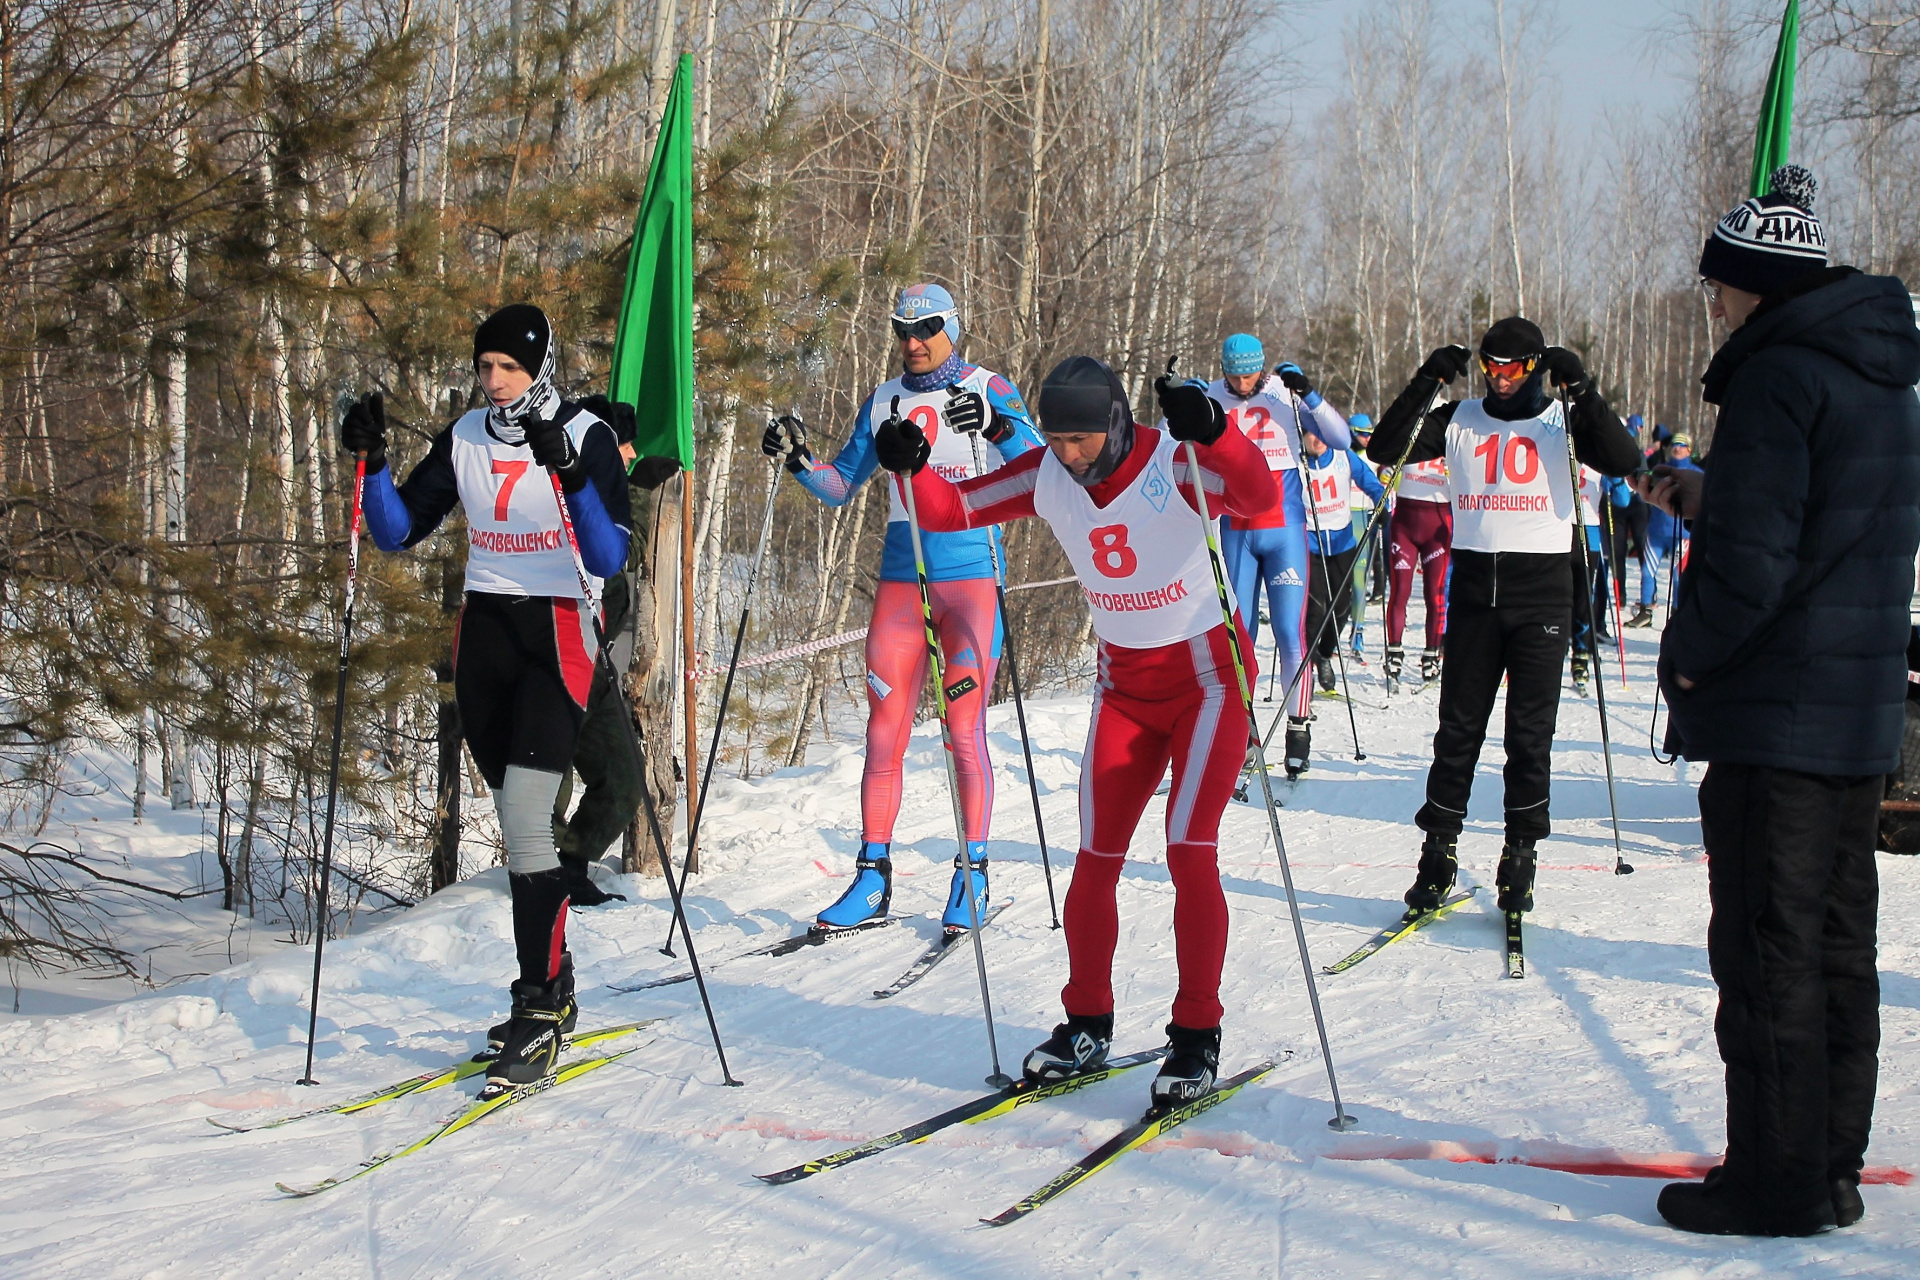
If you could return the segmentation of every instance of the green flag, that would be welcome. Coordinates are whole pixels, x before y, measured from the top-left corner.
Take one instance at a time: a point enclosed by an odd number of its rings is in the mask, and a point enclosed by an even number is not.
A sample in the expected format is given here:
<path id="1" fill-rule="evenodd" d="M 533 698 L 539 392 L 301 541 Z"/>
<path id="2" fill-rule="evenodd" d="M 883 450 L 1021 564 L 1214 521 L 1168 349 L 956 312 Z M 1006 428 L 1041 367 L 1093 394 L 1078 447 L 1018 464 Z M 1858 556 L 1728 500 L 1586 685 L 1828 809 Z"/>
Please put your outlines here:
<path id="1" fill-rule="evenodd" d="M 1750 195 L 1757 197 L 1768 194 L 1769 178 L 1775 169 L 1789 162 L 1799 18 L 1799 0 L 1788 0 L 1771 68 L 1761 103 L 1756 136 Z"/>
<path id="2" fill-rule="evenodd" d="M 693 215 L 690 98 L 692 55 L 683 55 L 676 70 L 636 220 L 611 362 L 609 398 L 635 406 L 637 420 L 635 447 L 639 454 L 676 458 L 685 471 L 694 469 L 693 409 L 694 399 Z"/>

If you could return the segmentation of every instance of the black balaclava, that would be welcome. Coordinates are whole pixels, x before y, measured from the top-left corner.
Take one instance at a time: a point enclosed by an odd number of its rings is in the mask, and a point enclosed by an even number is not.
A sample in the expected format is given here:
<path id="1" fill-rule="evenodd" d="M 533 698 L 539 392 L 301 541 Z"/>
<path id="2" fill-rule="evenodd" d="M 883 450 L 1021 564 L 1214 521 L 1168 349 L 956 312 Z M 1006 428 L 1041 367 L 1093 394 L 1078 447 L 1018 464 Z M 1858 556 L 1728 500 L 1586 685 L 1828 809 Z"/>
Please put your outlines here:
<path id="1" fill-rule="evenodd" d="M 1090 488 L 1109 478 L 1132 450 L 1134 436 L 1132 412 L 1123 385 L 1107 365 L 1089 356 L 1073 356 L 1059 363 L 1048 375 L 1041 387 L 1038 404 L 1041 431 L 1060 434 L 1101 433 L 1107 436 L 1101 452 L 1084 475 L 1068 472 L 1081 487 Z"/>
<path id="2" fill-rule="evenodd" d="M 527 304 L 514 304 L 500 309 L 479 326 L 475 333 L 473 358 L 476 364 L 484 352 L 497 352 L 508 356 L 535 375 L 531 384 L 516 400 L 503 407 L 489 406 L 489 424 L 494 434 L 507 443 L 519 443 L 524 437 L 523 422 L 531 417 L 550 418 L 560 400 L 552 381 L 555 369 L 554 344 L 550 323 L 540 308 Z"/>
<path id="3" fill-rule="evenodd" d="M 1543 357 L 1546 349 L 1544 334 L 1535 323 L 1514 315 L 1495 322 L 1486 332 L 1479 345 L 1479 353 L 1498 360 L 1516 360 Z M 1499 420 L 1515 421 L 1538 416 L 1546 410 L 1548 400 L 1544 384 L 1546 369 L 1542 358 L 1530 376 L 1509 396 L 1503 399 L 1495 395 L 1489 387 L 1481 405 L 1489 416 Z"/>

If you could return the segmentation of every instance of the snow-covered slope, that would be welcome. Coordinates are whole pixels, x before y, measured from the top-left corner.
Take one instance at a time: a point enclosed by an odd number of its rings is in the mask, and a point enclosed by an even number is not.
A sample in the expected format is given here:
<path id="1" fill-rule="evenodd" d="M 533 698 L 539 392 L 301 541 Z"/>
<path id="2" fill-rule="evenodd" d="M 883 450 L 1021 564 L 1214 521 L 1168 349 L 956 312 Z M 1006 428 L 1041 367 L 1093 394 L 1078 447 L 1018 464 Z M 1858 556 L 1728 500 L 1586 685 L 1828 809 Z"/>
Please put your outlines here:
<path id="1" fill-rule="evenodd" d="M 1634 1152 L 1683 1166 L 1724 1142 L 1705 945 L 1705 880 L 1692 787 L 1647 752 L 1652 643 L 1629 641 L 1630 692 L 1610 662 L 1619 805 L 1632 877 L 1614 877 L 1594 702 L 1564 701 L 1555 779 L 1556 837 L 1544 849 L 1526 981 L 1502 979 L 1498 919 L 1486 899 L 1320 987 L 1353 1133 L 1337 1135 L 1265 815 L 1235 805 L 1223 831 L 1222 868 L 1232 912 L 1223 1069 L 1292 1051 L 1268 1079 L 1012 1227 L 978 1226 L 1137 1116 L 1147 1097 L 1144 1071 L 782 1188 L 751 1177 L 883 1133 L 980 1092 L 990 1064 L 970 955 L 957 955 L 897 1000 L 872 1000 L 933 935 L 954 845 L 934 726 L 915 735 L 896 846 L 896 907 L 913 921 L 777 960 L 737 954 L 801 928 L 844 884 L 858 840 L 858 751 L 826 746 L 807 767 L 718 787 L 708 811 L 707 871 L 692 885 L 689 908 L 739 1090 L 724 1088 L 691 983 L 621 996 L 603 985 L 677 970 L 657 949 L 669 920 L 661 881 L 621 880 L 630 902 L 573 916 L 584 1026 L 668 1014 L 637 1053 L 318 1199 L 283 1200 L 274 1181 L 310 1182 L 410 1140 L 460 1103 L 451 1089 L 266 1132 L 224 1135 L 206 1122 L 340 1100 L 469 1053 L 499 1012 L 511 954 L 503 873 L 491 871 L 329 948 L 316 1088 L 300 1088 L 308 956 L 282 950 L 151 995 L 84 1012 L 0 1023 L 0 1272 L 10 1277 L 1057 1276 L 1911 1276 L 1920 1272 L 1920 1187 L 1869 1185 L 1863 1225 L 1811 1241 L 1688 1238 L 1661 1225 L 1652 1205 L 1661 1181 L 1604 1172 Z M 1315 769 L 1287 802 L 1283 825 L 1316 966 L 1338 958 L 1396 915 L 1411 868 L 1436 692 L 1385 700 L 1370 674 L 1355 673 L 1364 762 L 1354 762 L 1343 706 L 1320 702 Z M 1004 1067 L 1056 1021 L 1065 947 L 1052 929 L 1010 706 L 990 720 L 1000 771 L 994 885 L 1018 900 L 985 939 Z M 1157 1044 L 1174 986 L 1170 901 L 1155 802 L 1121 886 L 1119 1049 Z M 1920 1170 L 1920 947 L 1896 926 L 1882 941 L 1885 1041 L 1871 1165 Z M 1084 698 L 1030 708 L 1058 888 L 1071 873 Z M 1461 852 L 1466 882 L 1490 885 L 1499 843 L 1498 715 Z M 1882 857 L 1883 922 L 1920 912 L 1920 860 Z"/>

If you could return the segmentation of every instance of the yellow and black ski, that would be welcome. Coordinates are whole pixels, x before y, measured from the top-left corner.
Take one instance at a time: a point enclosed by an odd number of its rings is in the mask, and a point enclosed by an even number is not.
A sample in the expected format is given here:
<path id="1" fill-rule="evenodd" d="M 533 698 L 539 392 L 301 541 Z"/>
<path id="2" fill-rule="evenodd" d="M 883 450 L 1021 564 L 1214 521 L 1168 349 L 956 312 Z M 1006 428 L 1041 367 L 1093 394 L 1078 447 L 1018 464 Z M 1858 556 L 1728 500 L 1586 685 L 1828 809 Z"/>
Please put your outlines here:
<path id="1" fill-rule="evenodd" d="M 1378 933 L 1361 947 L 1342 959 L 1322 968 L 1322 973 L 1330 975 L 1341 973 L 1356 966 L 1383 948 L 1412 934 L 1447 915 L 1473 897 L 1475 890 L 1470 889 L 1446 898 L 1436 909 L 1424 912 L 1408 911 L 1397 924 Z"/>

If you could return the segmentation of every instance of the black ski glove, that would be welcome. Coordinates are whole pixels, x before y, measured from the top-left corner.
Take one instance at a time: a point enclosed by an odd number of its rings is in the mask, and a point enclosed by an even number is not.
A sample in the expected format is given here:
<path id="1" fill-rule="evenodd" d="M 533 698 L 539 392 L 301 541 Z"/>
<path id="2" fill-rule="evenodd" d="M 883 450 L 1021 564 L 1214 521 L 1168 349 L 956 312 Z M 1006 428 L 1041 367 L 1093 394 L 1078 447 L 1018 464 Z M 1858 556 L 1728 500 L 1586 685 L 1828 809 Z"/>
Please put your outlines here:
<path id="1" fill-rule="evenodd" d="M 1277 366 L 1275 372 L 1282 384 L 1297 397 L 1303 399 L 1315 390 L 1311 382 L 1297 365 L 1287 361 Z"/>
<path id="2" fill-rule="evenodd" d="M 1418 376 L 1435 378 L 1445 384 L 1466 373 L 1472 355 L 1466 347 L 1455 344 L 1435 349 L 1418 369 Z"/>
<path id="3" fill-rule="evenodd" d="M 587 473 L 568 431 L 558 421 L 536 419 L 528 422 L 525 428 L 526 442 L 532 452 L 535 463 L 559 477 L 563 492 L 572 493 L 580 491 L 588 481 Z"/>
<path id="4" fill-rule="evenodd" d="M 682 470 L 678 459 L 647 455 L 637 457 L 628 474 L 630 486 L 650 491 L 656 489 Z"/>
<path id="5" fill-rule="evenodd" d="M 618 444 L 631 445 L 637 434 L 637 418 L 634 406 L 619 402 L 610 401 L 605 395 L 595 394 L 578 401 L 579 405 L 608 424 Z"/>
<path id="6" fill-rule="evenodd" d="M 373 475 L 386 468 L 386 424 L 382 394 L 376 391 L 367 393 L 348 407 L 342 417 L 340 434 L 343 447 L 350 452 L 366 454 L 366 475 Z"/>
<path id="7" fill-rule="evenodd" d="M 944 409 L 946 424 L 955 430 L 968 434 L 982 433 L 989 442 L 998 444 L 1011 436 L 1011 429 L 999 421 L 980 394 L 955 387 L 949 389 L 950 398 Z"/>
<path id="8" fill-rule="evenodd" d="M 1553 345 L 1544 353 L 1543 363 L 1555 385 L 1565 389 L 1572 397 L 1578 397 L 1591 388 L 1591 380 L 1579 355 L 1571 350 Z"/>
<path id="9" fill-rule="evenodd" d="M 797 475 L 807 471 L 813 459 L 808 446 L 805 424 L 798 416 L 783 415 L 770 420 L 761 443 L 763 454 L 769 457 L 782 460 L 787 470 Z"/>
<path id="10" fill-rule="evenodd" d="M 898 416 L 899 397 L 894 397 L 891 414 L 874 433 L 876 458 L 883 468 L 897 474 L 913 475 L 923 468 L 930 456 L 931 445 L 917 424 Z"/>
<path id="11" fill-rule="evenodd" d="M 1217 401 L 1207 395 L 1203 384 L 1191 381 L 1174 384 L 1170 375 L 1162 375 L 1154 384 L 1157 400 L 1171 436 L 1177 441 L 1211 445 L 1221 437 L 1227 427 L 1224 411 Z"/>

